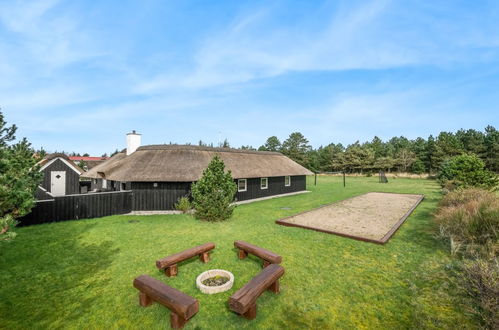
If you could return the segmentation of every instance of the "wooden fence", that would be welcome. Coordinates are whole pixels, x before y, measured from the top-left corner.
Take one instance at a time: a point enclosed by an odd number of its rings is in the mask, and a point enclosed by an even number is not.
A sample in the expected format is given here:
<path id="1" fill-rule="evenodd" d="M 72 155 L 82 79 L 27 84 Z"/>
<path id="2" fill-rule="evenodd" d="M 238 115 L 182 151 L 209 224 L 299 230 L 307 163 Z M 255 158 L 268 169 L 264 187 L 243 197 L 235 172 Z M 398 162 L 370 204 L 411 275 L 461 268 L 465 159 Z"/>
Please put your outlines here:
<path id="1" fill-rule="evenodd" d="M 119 191 L 117 192 L 107 192 L 60 196 L 50 200 L 38 201 L 35 206 L 29 214 L 19 220 L 20 222 L 19 226 L 24 226 L 52 222 L 90 218 L 94 218 L 118 214 L 124 214 L 132 211 L 132 191 Z"/>

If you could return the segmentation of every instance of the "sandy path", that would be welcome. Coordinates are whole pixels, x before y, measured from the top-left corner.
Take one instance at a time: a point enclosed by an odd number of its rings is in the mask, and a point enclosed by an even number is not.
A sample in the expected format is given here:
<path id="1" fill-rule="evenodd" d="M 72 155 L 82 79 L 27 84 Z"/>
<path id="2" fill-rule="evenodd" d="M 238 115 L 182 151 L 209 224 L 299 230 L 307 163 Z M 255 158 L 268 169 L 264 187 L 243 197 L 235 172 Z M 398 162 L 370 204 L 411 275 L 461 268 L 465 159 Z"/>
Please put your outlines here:
<path id="1" fill-rule="evenodd" d="M 380 193 L 373 192 L 335 203 L 307 212 L 281 220 L 281 221 L 303 225 L 350 235 L 362 237 L 377 240 L 381 240 L 390 230 L 419 200 L 422 195 L 404 194 Z"/>

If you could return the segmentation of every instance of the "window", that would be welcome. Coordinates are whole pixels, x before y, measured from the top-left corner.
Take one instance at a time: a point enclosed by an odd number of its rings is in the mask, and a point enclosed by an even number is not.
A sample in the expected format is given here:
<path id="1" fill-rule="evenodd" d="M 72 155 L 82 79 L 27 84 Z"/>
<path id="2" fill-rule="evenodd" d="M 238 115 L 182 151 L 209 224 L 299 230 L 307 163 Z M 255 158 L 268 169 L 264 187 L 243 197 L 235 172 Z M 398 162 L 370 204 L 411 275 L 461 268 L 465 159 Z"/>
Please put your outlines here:
<path id="1" fill-rule="evenodd" d="M 247 180 L 245 179 L 238 179 L 238 192 L 245 192 L 247 189 Z"/>
<path id="2" fill-rule="evenodd" d="M 291 186 L 291 180 L 290 176 L 285 176 L 285 186 Z"/>
<path id="3" fill-rule="evenodd" d="M 268 187 L 268 178 L 261 178 L 261 189 L 267 189 Z"/>

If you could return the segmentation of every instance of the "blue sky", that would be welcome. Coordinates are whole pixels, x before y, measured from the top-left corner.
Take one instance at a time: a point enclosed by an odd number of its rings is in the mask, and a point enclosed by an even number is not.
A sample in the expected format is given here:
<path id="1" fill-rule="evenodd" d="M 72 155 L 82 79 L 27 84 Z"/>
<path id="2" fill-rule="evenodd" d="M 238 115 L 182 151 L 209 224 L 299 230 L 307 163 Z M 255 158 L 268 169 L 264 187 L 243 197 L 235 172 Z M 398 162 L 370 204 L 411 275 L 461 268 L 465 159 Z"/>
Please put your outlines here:
<path id="1" fill-rule="evenodd" d="M 99 155 L 125 146 L 125 134 L 134 129 L 143 134 L 143 144 L 218 142 L 219 133 L 234 146 L 263 144 L 268 136 L 276 135 L 283 141 L 292 132 L 301 131 L 315 148 L 333 142 L 351 143 L 371 139 L 376 135 L 384 139 L 401 135 L 411 138 L 464 128 L 482 129 L 487 125 L 499 126 L 499 1 L 134 1 L 46 1 L 0 1 L 0 106 L 8 122 L 19 125 L 18 137 L 25 136 L 38 148 L 83 152 Z"/>

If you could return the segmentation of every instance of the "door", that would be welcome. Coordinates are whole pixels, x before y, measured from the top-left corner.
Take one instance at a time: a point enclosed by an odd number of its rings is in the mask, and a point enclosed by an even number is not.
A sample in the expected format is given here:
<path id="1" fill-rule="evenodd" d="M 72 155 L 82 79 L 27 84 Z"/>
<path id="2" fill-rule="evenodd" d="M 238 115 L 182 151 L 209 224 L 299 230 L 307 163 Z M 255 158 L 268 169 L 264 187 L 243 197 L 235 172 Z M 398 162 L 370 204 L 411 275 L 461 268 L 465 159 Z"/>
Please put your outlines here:
<path id="1" fill-rule="evenodd" d="M 66 191 L 65 186 L 66 188 L 66 172 L 64 171 L 51 171 L 51 192 L 53 196 L 61 196 L 65 195 Z"/>

